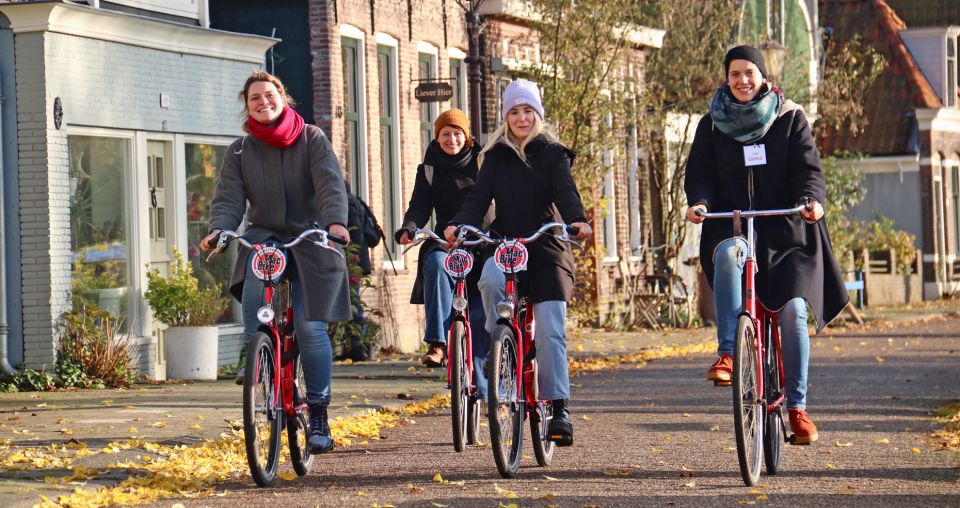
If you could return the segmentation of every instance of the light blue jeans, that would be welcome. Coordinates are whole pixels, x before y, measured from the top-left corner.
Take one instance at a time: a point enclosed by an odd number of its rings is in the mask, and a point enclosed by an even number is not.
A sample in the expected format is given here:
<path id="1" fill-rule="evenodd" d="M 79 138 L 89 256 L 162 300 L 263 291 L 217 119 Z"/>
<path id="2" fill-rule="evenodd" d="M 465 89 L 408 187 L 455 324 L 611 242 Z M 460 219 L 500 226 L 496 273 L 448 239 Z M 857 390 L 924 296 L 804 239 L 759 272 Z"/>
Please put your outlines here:
<path id="1" fill-rule="evenodd" d="M 718 354 L 733 354 L 738 316 L 743 310 L 742 287 L 745 260 L 747 253 L 747 244 L 743 238 L 732 238 L 721 241 L 714 254 L 714 295 L 717 317 Z M 805 409 L 806 403 L 807 381 L 810 343 L 807 325 L 807 308 L 805 299 L 798 297 L 790 300 L 778 311 L 781 335 L 781 350 L 785 382 L 785 389 L 788 409 Z"/>
<path id="2" fill-rule="evenodd" d="M 300 280 L 294 266 L 288 265 L 287 274 L 291 283 L 294 324 L 307 391 L 307 403 L 312 404 L 329 404 L 331 396 L 333 354 L 331 342 L 327 330 L 327 322 L 318 320 L 311 321 L 305 318 L 303 293 Z M 248 338 L 257 331 L 260 323 L 256 315 L 263 302 L 263 283 L 254 276 L 252 270 L 247 268 L 242 297 L 242 311 L 244 322 L 244 336 Z"/>
<path id="3" fill-rule="evenodd" d="M 424 290 L 425 332 L 424 342 L 446 344 L 451 320 L 453 291 L 455 286 L 453 279 L 447 274 L 443 267 L 446 254 L 444 251 L 434 251 L 429 254 L 424 263 L 423 286 Z M 485 399 L 487 386 L 483 370 L 484 364 L 489 351 L 489 333 L 484 329 L 485 315 L 483 303 L 476 298 L 468 300 L 469 307 L 471 334 L 471 343 L 474 360 L 474 382 L 480 397 Z"/>
<path id="4" fill-rule="evenodd" d="M 565 336 L 566 302 L 557 300 L 534 303 L 536 357 L 538 369 L 538 378 L 539 398 L 547 400 L 570 399 L 570 387 Z M 496 266 L 492 257 L 486 261 L 478 284 L 486 313 L 486 330 L 491 333 L 495 331 L 497 323 L 496 305 L 505 298 L 505 276 Z"/>

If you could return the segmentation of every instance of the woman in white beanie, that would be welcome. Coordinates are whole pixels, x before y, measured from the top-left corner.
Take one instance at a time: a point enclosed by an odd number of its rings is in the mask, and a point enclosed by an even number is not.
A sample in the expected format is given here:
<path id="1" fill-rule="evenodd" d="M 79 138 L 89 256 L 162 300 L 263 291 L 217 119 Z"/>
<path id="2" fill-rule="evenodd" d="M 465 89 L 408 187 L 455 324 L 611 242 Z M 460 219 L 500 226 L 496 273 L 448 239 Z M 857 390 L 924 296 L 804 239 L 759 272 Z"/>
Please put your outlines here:
<path id="1" fill-rule="evenodd" d="M 548 222 L 564 222 L 580 228 L 577 238 L 584 239 L 592 234 L 571 171 L 575 154 L 563 145 L 544 125 L 544 111 L 536 83 L 521 79 L 509 83 L 503 95 L 502 124 L 491 136 L 479 156 L 481 167 L 476 185 L 444 232 L 448 241 L 455 240 L 456 226 L 464 224 L 479 226 L 492 200 L 496 200 L 496 218 L 490 229 L 505 237 L 524 237 Z M 553 418 L 548 429 L 548 437 L 562 447 L 572 444 L 573 438 L 568 407 L 570 387 L 567 365 L 565 329 L 566 307 L 574 289 L 574 260 L 569 246 L 552 237 L 543 237 L 528 246 L 530 257 L 528 268 L 521 276 L 521 290 L 533 301 L 537 322 L 535 337 L 540 397 L 552 401 Z M 496 304 L 504 298 L 505 279 L 490 257 L 484 265 L 478 286 L 487 312 L 486 329 L 492 333 L 497 325 Z"/>

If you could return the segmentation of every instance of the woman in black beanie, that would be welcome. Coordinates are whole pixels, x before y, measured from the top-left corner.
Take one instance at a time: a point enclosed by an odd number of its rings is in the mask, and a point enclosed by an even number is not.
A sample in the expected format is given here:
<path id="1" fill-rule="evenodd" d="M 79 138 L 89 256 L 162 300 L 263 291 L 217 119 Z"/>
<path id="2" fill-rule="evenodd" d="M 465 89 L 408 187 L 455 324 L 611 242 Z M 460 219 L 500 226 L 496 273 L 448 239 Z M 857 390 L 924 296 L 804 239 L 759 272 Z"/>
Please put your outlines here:
<path id="1" fill-rule="evenodd" d="M 818 438 L 816 427 L 805 410 L 809 351 L 809 333 L 807 329 L 807 305 L 812 310 L 818 332 L 844 309 L 848 298 L 822 217 L 825 198 L 825 182 L 810 127 L 801 107 L 783 97 L 782 93 L 768 82 L 763 54 L 752 46 L 738 46 L 729 50 L 724 59 L 726 81 L 713 96 L 709 114 L 700 119 L 686 167 L 685 188 L 688 204 L 687 219 L 694 224 L 703 223 L 700 245 L 700 262 L 713 289 L 717 314 L 718 358 L 707 372 L 707 379 L 719 382 L 730 381 L 736 322 L 743 305 L 741 284 L 746 239 L 734 236 L 731 221 L 703 221 L 697 210 L 718 212 L 789 208 L 810 198 L 813 209 L 801 212 L 801 216 L 767 217 L 756 220 L 757 241 L 756 254 L 760 275 L 756 281 L 758 298 L 765 308 L 779 312 L 782 342 L 782 356 L 790 426 L 796 437 L 791 444 L 810 444 Z"/>

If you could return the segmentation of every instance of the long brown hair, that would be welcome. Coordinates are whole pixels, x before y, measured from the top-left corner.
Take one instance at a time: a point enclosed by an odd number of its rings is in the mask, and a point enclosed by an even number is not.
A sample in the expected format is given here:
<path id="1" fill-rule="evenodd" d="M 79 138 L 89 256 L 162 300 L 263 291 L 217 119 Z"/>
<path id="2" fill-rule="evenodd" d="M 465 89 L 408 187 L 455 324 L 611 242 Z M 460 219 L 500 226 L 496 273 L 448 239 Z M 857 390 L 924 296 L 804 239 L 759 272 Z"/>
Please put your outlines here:
<path id="1" fill-rule="evenodd" d="M 257 82 L 265 82 L 272 83 L 277 89 L 283 100 L 285 107 L 294 107 L 296 104 L 293 98 L 289 95 L 280 79 L 273 75 L 263 70 L 259 70 L 253 72 L 246 80 L 242 89 L 238 95 L 238 99 L 243 105 L 238 118 L 242 120 L 244 127 L 244 131 L 246 131 L 246 121 L 248 117 L 247 98 L 250 87 Z"/>

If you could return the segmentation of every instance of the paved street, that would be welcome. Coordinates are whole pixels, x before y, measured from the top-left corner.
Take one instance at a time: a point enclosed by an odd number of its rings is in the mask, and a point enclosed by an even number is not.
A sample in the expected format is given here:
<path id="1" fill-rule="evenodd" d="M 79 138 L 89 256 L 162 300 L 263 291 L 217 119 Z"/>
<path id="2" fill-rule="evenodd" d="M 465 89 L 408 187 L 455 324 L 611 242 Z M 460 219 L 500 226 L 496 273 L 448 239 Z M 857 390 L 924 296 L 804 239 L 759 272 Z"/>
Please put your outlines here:
<path id="1" fill-rule="evenodd" d="M 817 506 L 838 505 L 875 506 L 882 502 L 894 505 L 957 506 L 960 502 L 960 453 L 936 450 L 927 434 L 937 429 L 930 411 L 946 403 L 960 401 L 960 316 L 949 310 L 906 323 L 874 321 L 871 327 L 842 329 L 813 338 L 809 409 L 820 429 L 820 440 L 811 447 L 786 447 L 778 477 L 763 476 L 757 489 L 744 488 L 737 469 L 729 388 L 716 388 L 701 379 L 712 357 L 705 353 L 661 359 L 578 376 L 574 381 L 575 447 L 558 450 L 552 467 L 537 468 L 528 441 L 519 480 L 504 480 L 497 474 L 489 447 L 472 447 L 459 455 L 452 450 L 447 409 L 415 416 L 403 426 L 381 430 L 382 439 L 340 448 L 317 460 L 309 477 L 278 481 L 274 489 L 256 489 L 246 475 L 215 485 L 213 497 L 165 500 L 157 505 L 216 506 L 376 506 L 497 506 L 500 502 L 536 506 L 731 505 L 739 503 Z M 226 431 L 226 419 L 239 419 L 239 390 L 228 382 L 140 387 L 124 391 L 0 395 L 0 438 L 11 439 L 10 446 L 46 445 L 76 438 L 93 449 L 134 434 L 151 443 L 192 445 Z M 408 361 L 389 361 L 378 364 L 337 366 L 336 385 L 340 402 L 334 414 L 344 416 L 366 408 L 404 404 L 396 395 L 404 392 L 420 402 L 443 389 L 436 372 L 426 372 Z M 703 342 L 713 331 L 700 330 L 693 333 L 589 334 L 571 344 L 576 355 L 605 354 L 651 349 L 658 344 L 689 346 Z M 42 493 L 54 497 L 65 492 L 43 483 L 43 477 L 71 472 L 60 470 L 1 471 L 0 506 L 32 506 Z M 116 454 L 88 457 L 86 465 L 107 471 L 83 487 L 114 483 L 136 471 L 115 466 L 117 461 L 134 462 L 145 450 L 129 449 Z M 433 481 L 438 472 L 446 483 Z"/>

